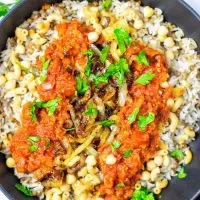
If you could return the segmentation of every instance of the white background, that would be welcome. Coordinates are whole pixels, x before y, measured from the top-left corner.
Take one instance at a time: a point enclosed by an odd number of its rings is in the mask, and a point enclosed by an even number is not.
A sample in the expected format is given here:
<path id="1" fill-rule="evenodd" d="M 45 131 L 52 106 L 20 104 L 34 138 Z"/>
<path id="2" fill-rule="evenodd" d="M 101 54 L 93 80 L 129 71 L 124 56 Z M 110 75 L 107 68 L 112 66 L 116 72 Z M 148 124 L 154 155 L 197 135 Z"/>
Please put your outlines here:
<path id="1" fill-rule="evenodd" d="M 186 2 L 192 7 L 193 7 L 194 11 L 195 9 L 196 11 L 200 16 L 200 0 L 183 0 Z M 8 200 L 2 193 L 0 190 L 0 200 Z M 13 0 L 0 0 L 2 2 L 8 3 L 13 2 Z"/>

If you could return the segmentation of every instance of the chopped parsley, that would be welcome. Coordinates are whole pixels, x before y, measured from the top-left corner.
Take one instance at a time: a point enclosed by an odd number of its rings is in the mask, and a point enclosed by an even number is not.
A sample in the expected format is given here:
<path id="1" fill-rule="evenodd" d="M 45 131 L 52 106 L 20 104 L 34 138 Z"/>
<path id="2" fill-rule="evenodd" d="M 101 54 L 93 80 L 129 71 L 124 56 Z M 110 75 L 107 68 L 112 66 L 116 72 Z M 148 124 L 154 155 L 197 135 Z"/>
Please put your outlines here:
<path id="1" fill-rule="evenodd" d="M 43 82 L 47 79 L 48 70 L 49 66 L 51 60 L 50 59 L 46 60 L 45 59 L 43 56 L 42 61 L 42 69 L 40 77 L 40 81 Z"/>
<path id="2" fill-rule="evenodd" d="M 120 147 L 121 145 L 120 141 L 115 140 L 115 142 L 114 140 L 111 144 L 111 148 L 113 152 L 114 151 Z"/>
<path id="3" fill-rule="evenodd" d="M 51 143 L 51 142 L 50 138 L 46 138 L 45 144 L 46 148 L 49 148 Z"/>
<path id="4" fill-rule="evenodd" d="M 102 126 L 106 126 L 107 127 L 112 125 L 116 123 L 115 122 L 114 120 L 103 120 L 105 121 L 100 121 L 100 123 Z"/>
<path id="5" fill-rule="evenodd" d="M 153 112 L 149 112 L 147 116 L 139 116 L 138 119 L 138 124 L 141 130 L 145 130 L 146 126 L 152 122 L 153 122 L 155 118 L 155 114 Z"/>
<path id="6" fill-rule="evenodd" d="M 112 0 L 104 0 L 101 5 L 103 9 L 108 10 L 112 3 Z"/>
<path id="7" fill-rule="evenodd" d="M 33 196 L 32 191 L 30 189 L 23 185 L 18 183 L 16 183 L 15 186 L 16 189 L 20 191 L 27 196 Z"/>
<path id="8" fill-rule="evenodd" d="M 110 47 L 106 46 L 102 49 L 100 56 L 100 60 L 102 63 L 106 63 L 104 62 L 106 61 L 109 50 L 109 48 Z"/>
<path id="9" fill-rule="evenodd" d="M 138 63 L 142 64 L 146 66 L 149 66 L 150 65 L 145 52 L 143 49 L 142 51 L 140 51 L 136 59 Z"/>
<path id="10" fill-rule="evenodd" d="M 40 136 L 28 136 L 28 141 L 32 143 L 38 142 L 42 140 L 41 139 Z"/>
<path id="11" fill-rule="evenodd" d="M 38 149 L 38 145 L 34 143 L 35 144 L 32 144 L 29 148 L 30 151 L 33 152 L 37 151 Z"/>
<path id="12" fill-rule="evenodd" d="M 156 75 L 155 74 L 151 72 L 146 72 L 148 73 L 143 74 L 137 78 L 134 82 L 134 83 L 144 85 L 146 85 L 150 83 Z"/>
<path id="13" fill-rule="evenodd" d="M 123 153 L 124 157 L 126 157 L 126 158 L 130 156 L 132 152 L 133 151 L 129 149 L 124 152 Z"/>
<path id="14" fill-rule="evenodd" d="M 128 116 L 128 123 L 131 124 L 135 121 L 140 109 L 138 108 L 140 107 L 136 107 L 132 113 Z"/>
<path id="15" fill-rule="evenodd" d="M 48 108 L 48 115 L 51 116 L 53 115 L 58 105 L 61 100 L 61 98 L 58 98 L 51 100 L 47 102 L 41 101 L 33 103 L 30 104 L 29 110 L 31 117 L 31 118 L 33 121 L 37 121 L 36 109 L 39 108 Z"/>
<path id="16" fill-rule="evenodd" d="M 86 77 L 89 77 L 91 75 L 92 71 L 91 67 L 92 65 L 92 58 L 94 54 L 94 51 L 90 49 L 91 50 L 87 50 L 83 52 L 84 55 L 88 55 L 88 59 L 87 64 L 85 69 L 85 73 Z"/>
<path id="17" fill-rule="evenodd" d="M 73 128 L 69 128 L 65 129 L 66 132 L 75 130 L 75 127 L 71 127 Z"/>
<path id="18" fill-rule="evenodd" d="M 172 151 L 168 154 L 172 157 L 181 159 L 185 157 L 185 155 L 180 149 L 176 149 Z"/>
<path id="19" fill-rule="evenodd" d="M 184 167 L 181 167 L 181 168 L 177 176 L 179 179 L 184 179 L 187 175 L 185 171 Z"/>
<path id="20" fill-rule="evenodd" d="M 118 44 L 120 50 L 122 54 L 126 51 L 126 45 L 130 45 L 132 43 L 132 39 L 127 31 L 123 28 L 116 28 L 114 31 L 114 33 L 116 37 Z"/>
<path id="21" fill-rule="evenodd" d="M 96 85 L 99 85 L 101 83 L 108 83 L 108 79 L 112 76 L 116 77 L 118 81 L 118 84 L 121 85 L 124 83 L 125 78 L 125 74 L 126 72 L 130 72 L 129 66 L 128 65 L 126 59 L 122 58 L 117 62 L 118 63 L 112 64 L 109 65 L 107 70 L 104 75 L 100 76 L 94 76 L 93 79 Z"/>
<path id="22" fill-rule="evenodd" d="M 37 121 L 36 108 L 34 104 L 35 103 L 31 103 L 29 106 L 29 110 L 31 117 L 32 121 L 36 122 Z"/>
<path id="23" fill-rule="evenodd" d="M 42 102 L 44 101 L 38 102 L 36 102 L 35 105 L 36 107 L 41 108 L 48 108 L 48 115 L 51 116 L 53 115 L 58 105 L 61 100 L 61 98 L 56 98 L 47 102 Z"/>
<path id="24" fill-rule="evenodd" d="M 85 115 L 94 116 L 98 114 L 98 112 L 96 108 L 94 108 L 92 103 L 89 103 L 87 111 L 85 111 Z"/>
<path id="25" fill-rule="evenodd" d="M 13 6 L 21 1 L 22 0 L 16 0 L 12 3 L 6 4 L 2 2 L 0 2 L 0 17 L 4 16 L 8 13 L 12 6 Z"/>
<path id="26" fill-rule="evenodd" d="M 131 199 L 129 200 L 155 200 L 154 194 L 147 189 L 146 188 L 142 188 L 139 190 L 135 190 Z"/>
<path id="27" fill-rule="evenodd" d="M 81 79 L 81 78 L 79 75 L 76 79 L 76 87 L 78 94 L 82 95 L 85 94 L 85 93 L 88 89 L 88 87 L 89 89 L 88 84 L 86 79 Z"/>
<path id="28" fill-rule="evenodd" d="M 114 187 L 119 188 L 125 187 L 125 184 L 122 182 L 119 183 Z"/>

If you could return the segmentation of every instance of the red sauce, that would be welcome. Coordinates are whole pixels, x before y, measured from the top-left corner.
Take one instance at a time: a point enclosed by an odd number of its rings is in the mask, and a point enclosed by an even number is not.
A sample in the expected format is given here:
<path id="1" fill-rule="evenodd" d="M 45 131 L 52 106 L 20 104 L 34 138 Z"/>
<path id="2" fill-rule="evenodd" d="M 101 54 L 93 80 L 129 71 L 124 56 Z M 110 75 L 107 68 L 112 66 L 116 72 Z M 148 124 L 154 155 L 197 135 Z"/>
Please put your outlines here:
<path id="1" fill-rule="evenodd" d="M 50 59 L 51 61 L 48 70 L 47 79 L 42 84 L 37 87 L 38 92 L 41 100 L 46 101 L 54 99 L 59 96 L 62 100 L 59 104 L 53 116 L 49 116 L 47 109 L 37 109 L 37 122 L 35 122 L 31 119 L 30 110 L 30 103 L 28 103 L 23 107 L 22 116 L 22 126 L 15 133 L 11 142 L 10 149 L 15 160 L 18 172 L 33 172 L 39 169 L 46 168 L 48 169 L 54 166 L 53 162 L 55 155 L 54 143 L 57 141 L 61 141 L 65 133 L 63 126 L 64 124 L 70 117 L 68 113 L 69 109 L 69 105 L 68 98 L 74 95 L 76 84 L 73 72 L 77 62 L 80 65 L 86 64 L 86 57 L 81 53 L 87 49 L 89 44 L 87 37 L 87 33 L 92 29 L 75 20 L 69 22 L 60 24 L 56 27 L 59 35 L 59 39 L 51 43 L 47 48 L 45 54 L 45 60 Z M 36 136 L 40 138 L 39 143 L 37 141 L 38 149 L 32 153 L 29 148 L 33 144 L 27 140 L 29 136 Z M 42 66 L 42 61 L 38 60 L 37 64 L 40 69 Z M 47 149 L 46 143 L 50 139 L 50 145 Z"/>
<path id="2" fill-rule="evenodd" d="M 135 79 L 144 73 L 150 71 L 157 75 L 150 84 L 145 85 L 133 84 L 129 92 L 132 98 L 132 103 L 128 103 L 122 108 L 118 114 L 120 123 L 120 130 L 116 138 L 121 144 L 120 148 L 113 152 L 114 156 L 117 158 L 117 162 L 113 165 L 107 165 L 105 162 L 107 155 L 111 154 L 112 152 L 110 145 L 104 145 L 99 149 L 101 170 L 102 170 L 104 177 L 104 182 L 100 189 L 100 193 L 106 196 L 105 200 L 119 200 L 117 199 L 126 200 L 132 196 L 134 186 L 139 177 L 144 164 L 148 160 L 153 156 L 158 148 L 159 133 L 158 129 L 159 123 L 163 123 L 167 120 L 169 111 L 166 102 L 171 96 L 171 88 L 164 89 L 160 87 L 160 83 L 166 81 L 168 77 L 167 67 L 164 56 L 161 52 L 151 49 L 140 44 L 136 43 L 128 48 L 125 54 L 126 59 L 129 61 L 133 55 L 137 55 L 141 50 L 145 51 L 150 62 L 150 66 L 146 67 L 133 60 L 131 68 L 132 72 L 134 75 Z M 127 119 L 136 107 L 140 107 L 139 115 L 146 115 L 152 111 L 155 115 L 155 120 L 146 127 L 145 131 L 142 131 L 139 127 L 137 121 L 132 124 L 128 123 Z M 126 158 L 122 154 L 128 150 L 132 150 L 130 156 Z M 120 182 L 124 183 L 125 187 L 117 188 L 116 186 Z"/>

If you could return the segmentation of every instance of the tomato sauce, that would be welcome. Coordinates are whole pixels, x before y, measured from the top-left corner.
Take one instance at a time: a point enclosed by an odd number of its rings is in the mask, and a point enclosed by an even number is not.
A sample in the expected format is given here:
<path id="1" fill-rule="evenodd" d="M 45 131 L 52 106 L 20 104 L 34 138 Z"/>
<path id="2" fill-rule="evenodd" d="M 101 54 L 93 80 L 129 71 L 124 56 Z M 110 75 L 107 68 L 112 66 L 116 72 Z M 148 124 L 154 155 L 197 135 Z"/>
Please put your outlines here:
<path id="1" fill-rule="evenodd" d="M 116 140 L 121 142 L 121 146 L 113 152 L 110 145 L 104 145 L 99 149 L 101 170 L 102 170 L 104 177 L 104 182 L 100 189 L 100 193 L 106 197 L 105 200 L 127 200 L 132 196 L 135 183 L 140 178 L 140 174 L 144 164 L 147 161 L 153 156 L 158 148 L 159 134 L 158 128 L 160 123 L 166 122 L 169 113 L 169 109 L 167 106 L 167 101 L 171 96 L 171 89 L 169 88 L 164 89 L 159 86 L 161 82 L 167 81 L 168 76 L 167 67 L 164 56 L 161 52 L 149 48 L 139 43 L 136 43 L 126 49 L 125 57 L 129 63 L 133 56 L 137 56 L 141 50 L 144 50 L 150 63 L 150 66 L 145 66 L 134 60 L 131 65 L 131 70 L 136 80 L 140 75 L 150 71 L 156 75 L 152 82 L 146 85 L 134 84 L 130 87 L 129 93 L 132 98 L 132 102 L 128 102 L 118 113 L 120 126 L 120 130 L 116 137 Z M 145 130 L 141 130 L 138 124 L 137 120 L 131 124 L 129 124 L 127 119 L 136 107 L 140 108 L 138 115 L 146 116 L 149 112 L 153 112 L 155 115 L 155 120 L 146 126 Z M 105 164 L 106 157 L 112 153 L 117 158 L 117 162 L 112 165 Z M 132 152 L 127 158 L 122 154 L 129 149 Z M 119 183 L 123 183 L 124 187 L 115 187 Z"/>
<path id="2" fill-rule="evenodd" d="M 40 109 L 42 108 L 36 109 L 37 121 L 33 121 L 30 112 L 30 102 L 24 105 L 21 117 L 22 121 L 22 126 L 15 133 L 11 142 L 10 149 L 14 158 L 18 172 L 34 172 L 38 169 L 51 169 L 54 165 L 53 161 L 55 156 L 54 142 L 61 141 L 64 135 L 66 134 L 63 126 L 70 117 L 69 113 L 69 103 L 68 98 L 74 95 L 76 87 L 76 84 L 74 76 L 74 69 L 77 63 L 82 66 L 86 64 L 86 57 L 81 53 L 87 49 L 89 44 L 87 37 L 87 33 L 92 29 L 76 20 L 72 20 L 72 21 L 60 24 L 56 28 L 58 32 L 59 39 L 51 43 L 47 48 L 45 54 L 45 60 L 51 59 L 48 69 L 47 79 L 36 88 L 41 100 L 46 101 L 52 100 L 58 97 L 62 99 L 59 103 L 53 116 L 49 116 L 48 109 Z M 37 150 L 31 152 L 30 147 L 34 144 L 28 140 L 30 136 L 39 138 L 39 141 L 33 143 L 37 146 Z M 38 68 L 42 68 L 42 58 L 37 63 Z"/>

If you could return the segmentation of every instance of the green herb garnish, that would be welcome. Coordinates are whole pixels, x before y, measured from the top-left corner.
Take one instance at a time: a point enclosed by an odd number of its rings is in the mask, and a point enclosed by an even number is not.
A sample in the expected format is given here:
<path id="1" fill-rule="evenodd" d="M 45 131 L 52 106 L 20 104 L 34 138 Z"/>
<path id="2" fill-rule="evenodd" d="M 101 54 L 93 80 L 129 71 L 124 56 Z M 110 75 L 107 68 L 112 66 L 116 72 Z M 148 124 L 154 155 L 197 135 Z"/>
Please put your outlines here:
<path id="1" fill-rule="evenodd" d="M 136 107 L 132 113 L 128 116 L 128 123 L 131 124 L 135 121 L 140 109 L 138 108 L 140 107 Z"/>
<path id="2" fill-rule="evenodd" d="M 50 138 L 46 138 L 45 144 L 46 148 L 49 148 L 51 143 L 51 142 Z"/>
<path id="3" fill-rule="evenodd" d="M 41 139 L 40 136 L 28 136 L 28 141 L 32 143 L 38 142 L 42 140 Z"/>
<path id="4" fill-rule="evenodd" d="M 75 127 L 71 128 L 69 128 L 65 129 L 66 132 L 75 130 Z"/>
<path id="5" fill-rule="evenodd" d="M 126 72 L 130 72 L 129 66 L 128 65 L 126 59 L 122 58 L 117 62 L 117 63 L 109 65 L 107 70 L 104 75 L 100 76 L 97 76 L 93 78 L 94 81 L 96 85 L 100 84 L 101 83 L 107 83 L 109 78 L 111 77 L 109 76 L 113 76 L 117 78 L 119 86 L 120 84 L 121 86 L 124 82 L 125 78 L 125 74 Z"/>
<path id="6" fill-rule="evenodd" d="M 138 84 L 145 85 L 149 84 L 156 75 L 155 74 L 151 72 L 146 72 L 148 73 L 143 74 L 137 78 L 134 82 L 134 83 Z"/>
<path id="7" fill-rule="evenodd" d="M 15 187 L 16 189 L 20 191 L 27 196 L 33 196 L 32 191 L 27 187 L 21 184 L 17 183 L 16 182 Z"/>
<path id="8" fill-rule="evenodd" d="M 85 115 L 94 116 L 98 114 L 98 112 L 96 108 L 94 108 L 92 103 L 89 103 L 87 111 L 86 110 Z"/>
<path id="9" fill-rule="evenodd" d="M 36 107 L 41 108 L 48 108 L 48 115 L 51 116 L 53 115 L 58 105 L 61 100 L 61 98 L 57 98 L 52 100 L 51 100 L 47 102 L 42 102 L 44 101 L 38 102 L 36 102 L 35 105 Z"/>
<path id="10" fill-rule="evenodd" d="M 120 141 L 116 141 L 118 140 L 114 141 L 111 143 L 111 147 L 112 151 L 114 151 L 120 147 L 121 145 Z"/>
<path id="11" fill-rule="evenodd" d="M 118 45 L 120 50 L 122 54 L 126 51 L 126 45 L 130 45 L 132 42 L 132 38 L 130 37 L 128 32 L 123 28 L 116 28 L 114 31 L 114 33 L 118 42 Z"/>
<path id="12" fill-rule="evenodd" d="M 100 56 L 100 60 L 102 63 L 106 63 L 104 62 L 106 61 L 109 50 L 109 48 L 110 47 L 106 46 L 102 49 Z"/>
<path id="13" fill-rule="evenodd" d="M 29 106 L 29 110 L 31 117 L 32 121 L 36 122 L 37 121 L 36 108 L 34 104 L 35 103 L 31 103 Z"/>
<path id="14" fill-rule="evenodd" d="M 125 187 L 125 184 L 122 182 L 119 183 L 114 187 L 119 188 Z"/>
<path id="15" fill-rule="evenodd" d="M 88 55 L 88 59 L 87 64 L 85 69 L 85 73 L 86 77 L 89 77 L 91 75 L 92 71 L 91 67 L 92 65 L 92 58 L 94 54 L 94 51 L 90 49 L 91 50 L 87 50 L 83 52 L 84 55 Z"/>
<path id="16" fill-rule="evenodd" d="M 179 179 L 182 179 L 186 177 L 187 175 L 185 171 L 184 167 L 181 167 L 181 168 L 177 176 L 178 176 Z"/>
<path id="17" fill-rule="evenodd" d="M 100 125 L 108 127 L 116 123 L 115 122 L 114 120 L 103 120 L 105 121 L 100 121 Z"/>
<path id="18" fill-rule="evenodd" d="M 155 200 L 154 194 L 147 189 L 146 188 L 142 188 L 139 190 L 135 190 L 131 199 L 132 200 Z"/>
<path id="19" fill-rule="evenodd" d="M 138 124 L 141 130 L 145 130 L 146 126 L 152 122 L 153 122 L 155 118 L 155 114 L 153 112 L 149 112 L 147 116 L 139 116 L 138 119 Z"/>
<path id="20" fill-rule="evenodd" d="M 76 79 L 76 87 L 78 94 L 82 95 L 85 94 L 85 93 L 88 89 L 88 87 L 89 89 L 88 84 L 86 79 L 81 79 L 81 78 L 79 75 Z"/>
<path id="21" fill-rule="evenodd" d="M 38 149 L 38 145 L 36 144 L 32 144 L 29 148 L 30 151 L 33 152 L 37 151 Z"/>
<path id="22" fill-rule="evenodd" d="M 108 10 L 112 3 L 112 0 L 104 0 L 101 5 L 103 9 Z"/>
<path id="23" fill-rule="evenodd" d="M 141 64 L 146 65 L 144 66 L 149 66 L 150 65 L 148 60 L 146 56 L 146 54 L 144 50 L 140 51 L 136 59 L 138 63 L 139 62 Z"/>
<path id="24" fill-rule="evenodd" d="M 48 68 L 51 60 L 50 59 L 46 60 L 45 59 L 43 56 L 42 63 L 42 69 L 40 77 L 40 81 L 43 82 L 46 80 L 48 72 Z"/>
<path id="25" fill-rule="evenodd" d="M 185 157 L 184 153 L 179 149 L 177 149 L 173 150 L 173 151 L 169 153 L 169 155 L 176 158 L 180 158 L 181 159 Z"/>
<path id="26" fill-rule="evenodd" d="M 129 149 L 124 152 L 123 153 L 124 157 L 126 157 L 126 158 L 130 156 L 132 152 L 133 151 Z"/>

